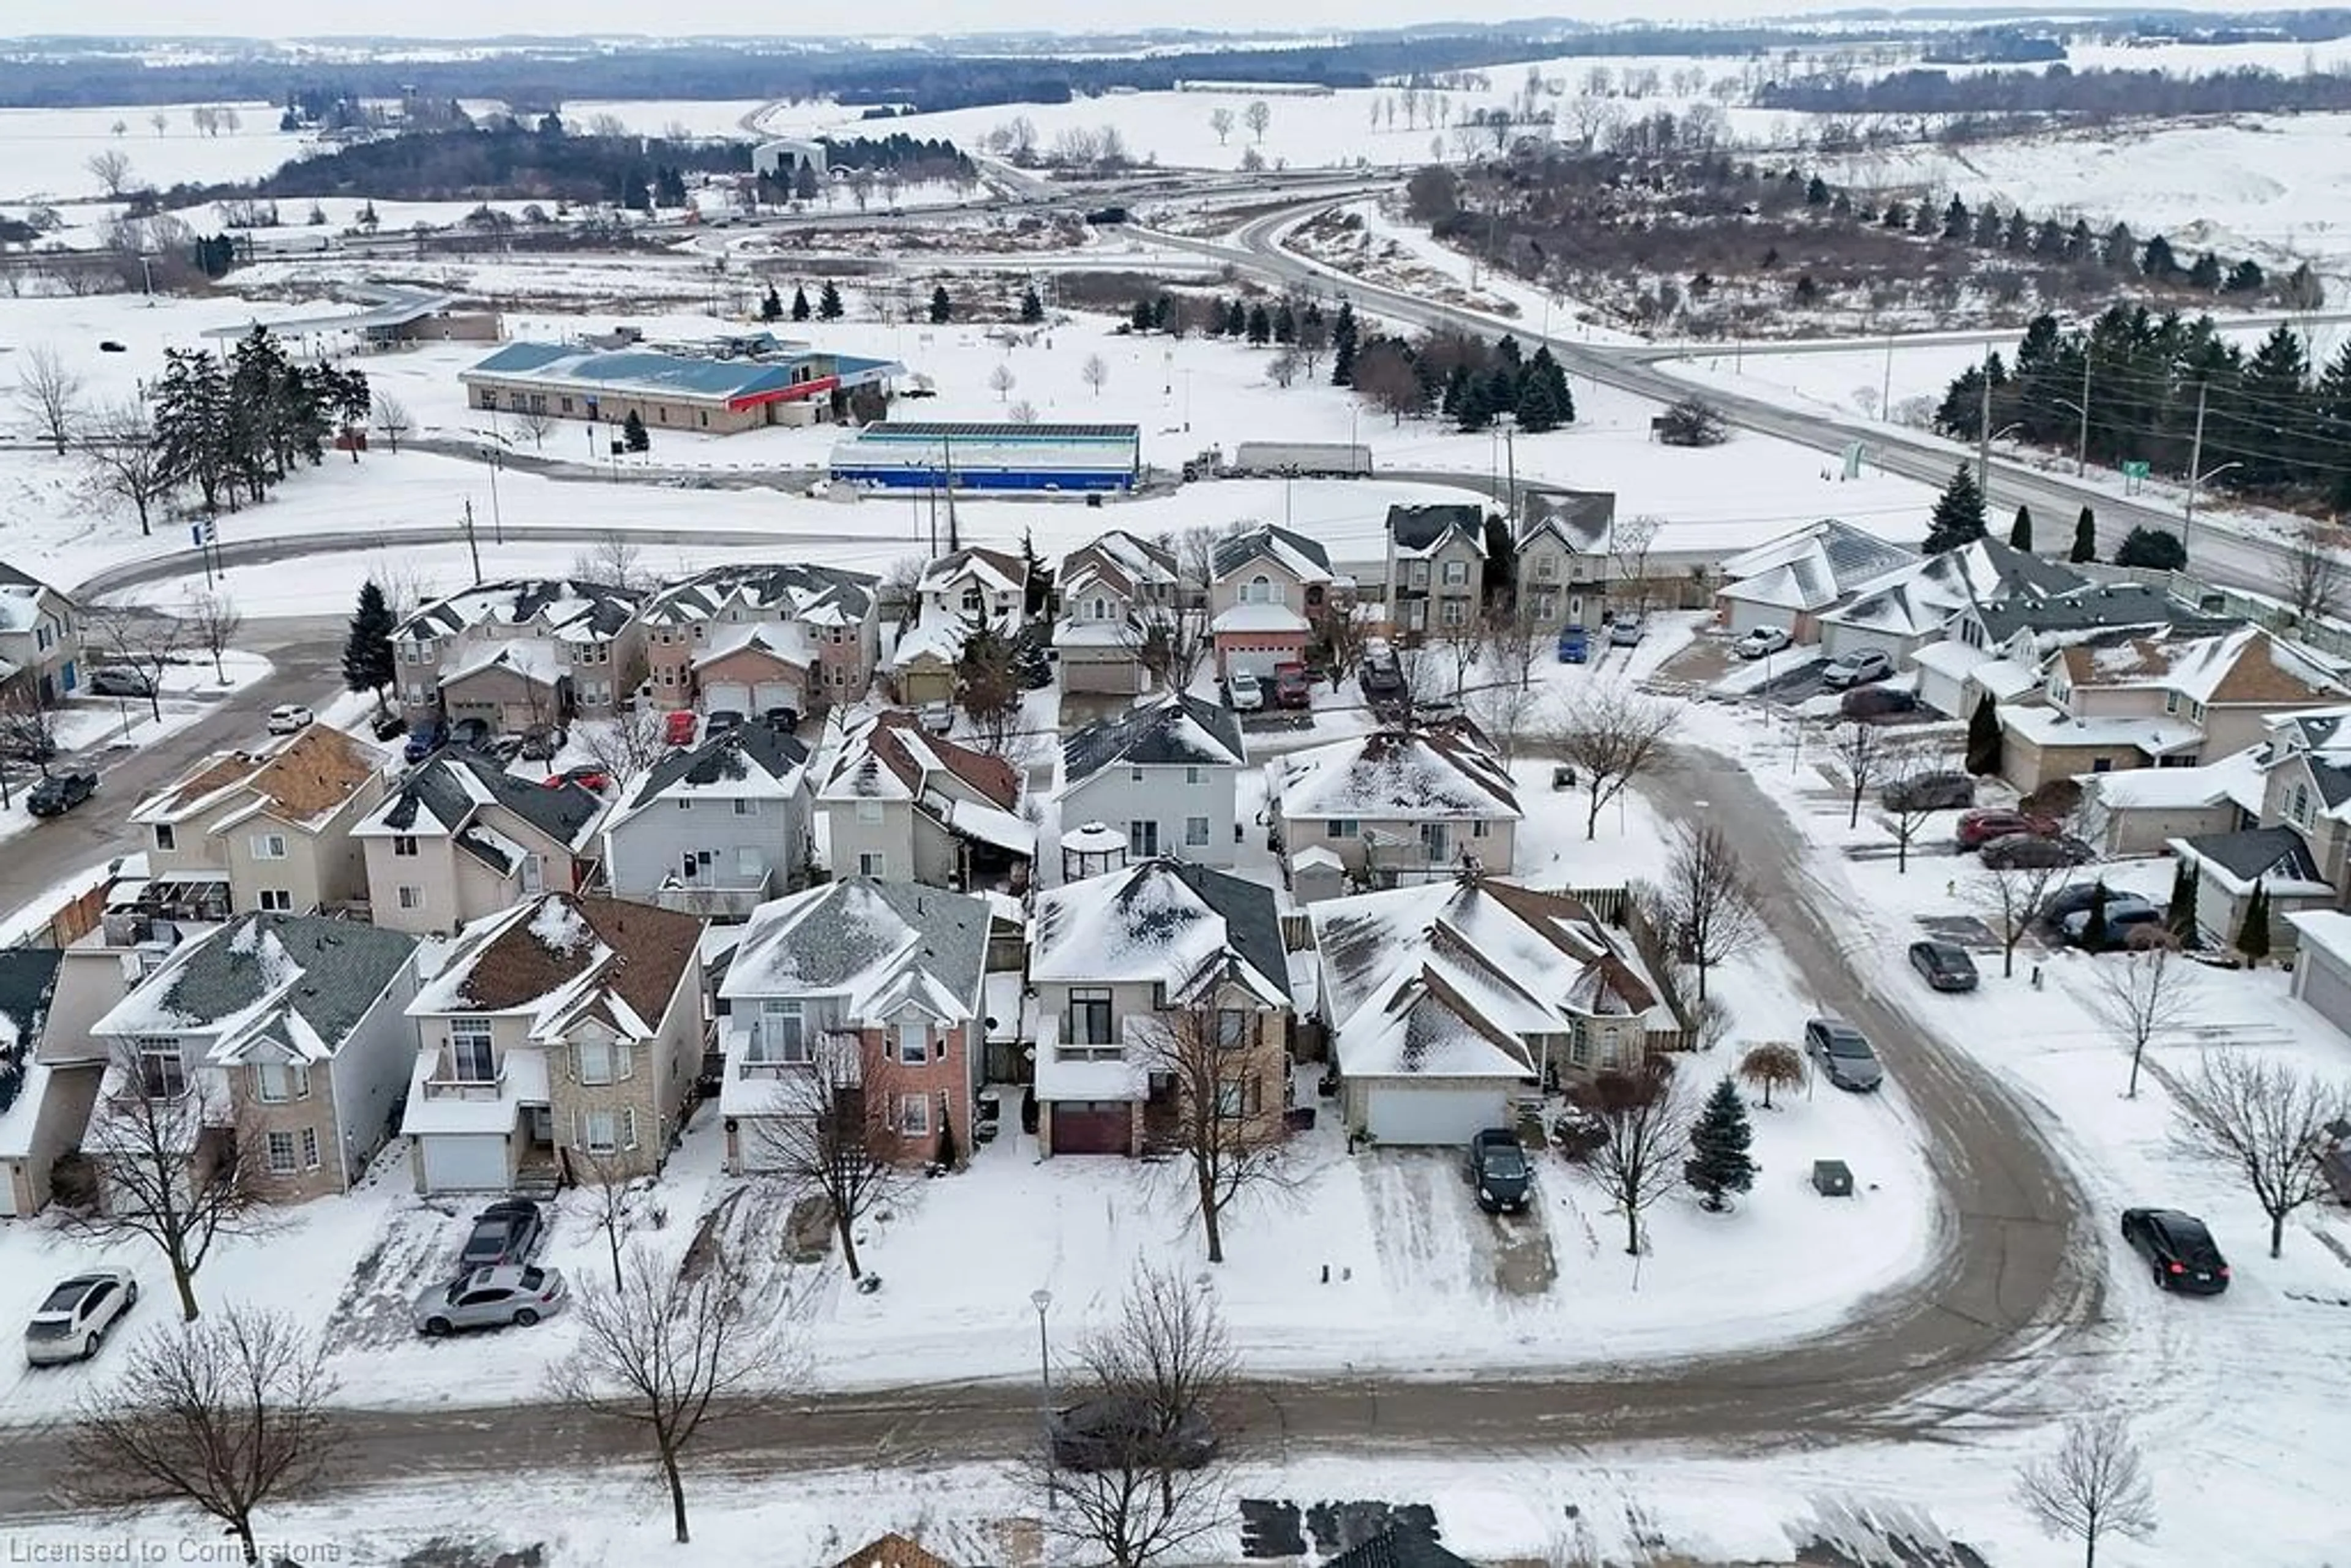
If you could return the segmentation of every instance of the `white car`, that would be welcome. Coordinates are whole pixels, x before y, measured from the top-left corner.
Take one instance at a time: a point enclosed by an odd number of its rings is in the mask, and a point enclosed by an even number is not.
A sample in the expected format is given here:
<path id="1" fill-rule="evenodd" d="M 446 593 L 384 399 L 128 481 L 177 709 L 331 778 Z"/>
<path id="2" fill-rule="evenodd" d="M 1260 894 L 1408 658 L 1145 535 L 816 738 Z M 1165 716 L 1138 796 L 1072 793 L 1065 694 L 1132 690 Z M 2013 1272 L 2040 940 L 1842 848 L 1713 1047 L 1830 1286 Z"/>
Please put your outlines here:
<path id="1" fill-rule="evenodd" d="M 108 1268 L 93 1270 L 66 1280 L 54 1287 L 28 1320 L 25 1338 L 26 1362 L 31 1365 L 46 1365 L 87 1359 L 98 1353 L 108 1333 L 138 1299 L 138 1282 L 128 1270 Z"/>
<path id="2" fill-rule="evenodd" d="M 301 705 L 287 704 L 277 706 L 271 710 L 266 721 L 267 733 L 274 736 L 296 734 L 314 722 L 315 716 L 311 708 Z"/>
<path id="3" fill-rule="evenodd" d="M 1824 685 L 1833 689 L 1844 689 L 1889 678 L 1896 671 L 1891 656 L 1880 650 L 1864 650 L 1844 654 L 1831 662 L 1823 672 L 1822 678 Z"/>
<path id="4" fill-rule="evenodd" d="M 1228 676 L 1226 685 L 1228 706 L 1236 713 L 1259 712 L 1265 706 L 1265 695 L 1262 684 L 1255 674 L 1242 671 L 1236 671 Z"/>
<path id="5" fill-rule="evenodd" d="M 1761 658 L 1789 648 L 1793 642 L 1786 629 L 1775 626 L 1758 626 L 1736 640 L 1732 645 L 1733 651 L 1740 658 L 1750 660 Z"/>

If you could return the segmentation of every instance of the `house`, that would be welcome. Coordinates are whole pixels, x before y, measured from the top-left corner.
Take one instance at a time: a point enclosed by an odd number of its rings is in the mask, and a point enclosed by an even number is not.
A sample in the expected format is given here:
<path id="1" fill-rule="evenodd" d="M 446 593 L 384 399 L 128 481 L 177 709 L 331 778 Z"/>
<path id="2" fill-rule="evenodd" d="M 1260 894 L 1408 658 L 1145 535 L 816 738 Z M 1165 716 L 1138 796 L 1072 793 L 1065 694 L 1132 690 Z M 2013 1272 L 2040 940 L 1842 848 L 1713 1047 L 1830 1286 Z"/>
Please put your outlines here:
<path id="1" fill-rule="evenodd" d="M 410 723 L 475 718 L 503 733 L 568 722 L 575 717 L 610 718 L 643 679 L 644 654 L 638 589 L 563 579 L 517 579 L 481 584 L 422 607 L 392 629 L 396 692 Z"/>
<path id="2" fill-rule="evenodd" d="M 1247 760 L 1238 718 L 1228 707 L 1188 694 L 1173 694 L 1155 702 L 1087 725 L 1064 737 L 1057 788 L 1063 824 L 1104 823 L 1125 834 L 1127 857 L 1139 862 L 1164 853 L 1196 863 L 1230 866 L 1236 849 L 1236 788 L 1238 770 Z"/>
<path id="3" fill-rule="evenodd" d="M 2079 779 L 2084 790 L 2078 821 L 2080 833 L 2107 858 L 2164 853 L 2172 839 L 2229 832 L 2258 825 L 2262 816 L 2268 748 L 2260 745 L 2210 763 L 2191 767 L 2139 768 L 2087 775 Z"/>
<path id="4" fill-rule="evenodd" d="M 636 782 L 602 827 L 604 883 L 614 894 L 702 915 L 738 918 L 805 876 L 810 860 L 813 804 L 808 751 L 800 740 L 754 721 L 705 739 L 695 749 L 672 752 Z"/>
<path id="5" fill-rule="evenodd" d="M 2294 934 L 2296 953 L 2290 992 L 2344 1033 L 2351 1035 L 2351 915 L 2330 909 L 2306 909 L 2286 913 L 2283 925 Z"/>
<path id="6" fill-rule="evenodd" d="M 2274 825 L 2170 841 L 2171 853 L 2197 875 L 2196 915 L 2200 937 L 2222 950 L 2236 948 L 2255 887 L 2260 887 L 2269 899 L 2271 951 L 2281 956 L 2293 952 L 2295 931 L 2291 918 L 2296 911 L 2330 908 L 2337 903 L 2337 889 L 2325 879 L 2305 839 L 2291 826 Z"/>
<path id="7" fill-rule="evenodd" d="M 2199 873 L 2197 917 L 2207 936 L 2222 946 L 2234 946 L 2253 884 L 2258 881 L 2273 903 L 2273 951 L 2289 953 L 2301 928 L 2290 920 L 2294 912 L 2351 908 L 2351 705 L 2273 716 L 2268 723 L 2268 740 L 2231 760 L 2254 769 L 2252 809 L 2175 838 L 2169 847 Z M 2167 772 L 2210 772 L 2217 769 L 2180 769 Z"/>
<path id="8" fill-rule="evenodd" d="M 411 1143 L 413 1177 L 418 1192 L 503 1191 L 517 1185 L 637 1177 L 658 1171 L 689 1100 L 704 1046 L 698 918 L 642 904 L 551 891 L 473 923 L 406 1009 L 413 1026 L 402 1131 Z"/>
<path id="9" fill-rule="evenodd" d="M 1530 488 L 1522 495 L 1516 543 L 1516 587 L 1518 607 L 1538 629 L 1553 633 L 1566 625 L 1594 626 L 1611 590 L 1615 497 L 1614 493 Z"/>
<path id="10" fill-rule="evenodd" d="M 1432 635 L 1458 635 L 1476 623 L 1483 600 L 1483 576 L 1486 559 L 1483 508 L 1473 504 L 1391 505 L 1384 523 L 1385 574 L 1390 624 L 1398 639 L 1409 646 Z"/>
<path id="11" fill-rule="evenodd" d="M 11 566 L 0 562 L 0 692 L 22 692 L 42 706 L 51 706 L 80 689 L 84 675 L 78 608 L 68 596 Z"/>
<path id="12" fill-rule="evenodd" d="M 716 567 L 657 591 L 645 600 L 640 615 L 653 703 L 665 709 L 690 707 L 758 715 L 786 707 L 804 716 L 863 695 L 879 661 L 878 580 L 870 574 L 804 563 Z"/>
<path id="13" fill-rule="evenodd" d="M 1290 1003 L 1287 954 L 1270 887 L 1164 856 L 1040 894 L 1029 926 L 1029 981 L 1037 993 L 1035 1081 L 1041 1153 L 1135 1155 L 1166 1140 L 1156 1129 L 1177 1113 L 1182 1083 L 1198 1080 L 1195 1051 L 1209 1038 L 1231 1059 L 1217 1068 L 1220 1101 L 1259 1135 L 1279 1136 L 1287 1103 Z"/>
<path id="14" fill-rule="evenodd" d="M 2126 629 L 2218 634 L 2237 629 L 2242 622 L 2207 615 L 2171 599 L 2158 588 L 2133 581 L 2108 582 L 2084 576 L 2076 586 L 2052 593 L 2029 585 L 2003 599 L 1972 599 L 1949 623 L 1943 640 L 1924 645 L 1912 654 L 1922 704 L 1951 717 L 1971 716 L 1981 696 L 1990 694 L 1997 704 L 2014 700 L 2040 687 L 2042 664 L 2063 646 L 2119 633 Z M 2057 570 L 2044 560 L 2043 570 Z"/>
<path id="15" fill-rule="evenodd" d="M 370 918 L 389 929 L 446 934 L 543 892 L 572 892 L 588 886 L 593 864 L 594 828 L 604 802 L 582 785 L 568 781 L 551 787 L 511 774 L 484 754 L 452 748 L 435 753 L 410 773 L 350 833 L 363 855 Z"/>
<path id="16" fill-rule="evenodd" d="M 1310 911 L 1318 957 L 1318 1010 L 1332 1041 L 1347 1127 L 1385 1144 L 1459 1145 L 1482 1128 L 1513 1124 L 1512 1103 L 1521 1091 L 1562 1076 L 1634 1066 L 1654 1049 L 1678 1042 L 1680 1027 L 1635 952 L 1579 900 L 1475 873 L 1320 903 Z"/>
<path id="17" fill-rule="evenodd" d="M 915 584 L 914 621 L 901 634 L 888 665 L 899 701 L 914 706 L 953 700 L 963 648 L 972 632 L 984 627 L 1008 640 L 1019 636 L 1024 624 L 1028 587 L 1027 565 L 1020 557 L 992 549 L 971 548 L 956 551 L 931 563 Z"/>
<path id="18" fill-rule="evenodd" d="M 835 1564 L 832 1568 L 955 1568 L 954 1564 L 903 1535 L 893 1532 L 880 1537 Z"/>
<path id="19" fill-rule="evenodd" d="M 1799 643 L 1820 640 L 1819 613 L 1842 602 L 1863 585 L 1919 560 L 1917 552 L 1880 538 L 1832 517 L 1816 522 L 1725 559 L 1718 569 L 1724 584 L 1714 593 L 1719 621 L 1735 636 L 1764 626 L 1786 629 Z"/>
<path id="20" fill-rule="evenodd" d="M 1268 764 L 1268 791 L 1278 817 L 1283 852 L 1294 857 L 1321 851 L 1338 857 L 1350 877 L 1384 886 L 1406 880 L 1451 877 L 1467 864 L 1506 874 L 1512 866 L 1516 825 L 1523 815 L 1510 775 L 1478 727 L 1464 717 L 1408 727 L 1382 727 L 1358 737 L 1290 754 Z"/>
<path id="21" fill-rule="evenodd" d="M 389 1134 L 413 1057 L 413 1036 L 404 1015 L 418 984 L 415 937 L 354 922 L 315 915 L 259 913 L 184 942 L 95 1023 L 91 1035 L 106 1043 L 111 1061 L 85 1146 L 103 1165 L 109 1151 L 135 1148 L 147 1134 L 108 1131 L 109 1118 L 123 1118 L 120 1096 L 191 1099 L 192 1158 L 203 1161 L 211 1139 L 235 1142 L 261 1197 L 296 1201 L 350 1189 Z"/>
<path id="22" fill-rule="evenodd" d="M 615 440 L 632 413 L 650 431 L 671 429 L 706 434 L 727 434 L 767 426 L 803 426 L 851 418 L 861 390 L 878 402 L 905 369 L 894 361 L 835 354 L 760 332 L 673 349 L 627 343 L 606 351 L 590 344 L 513 341 L 459 375 L 470 408 L 501 410 L 608 423 Z"/>
<path id="23" fill-rule="evenodd" d="M 745 927 L 719 986 L 718 1042 L 726 1061 L 720 1098 L 729 1172 L 755 1171 L 777 1163 L 776 1121 L 816 1114 L 830 1098 L 848 1088 L 862 1094 L 886 1158 L 913 1165 L 935 1159 L 946 1136 L 967 1151 L 984 1033 L 983 979 L 992 917 L 987 901 L 904 881 L 882 881 L 861 876 L 816 886 L 760 906 Z"/>
<path id="24" fill-rule="evenodd" d="M 1853 586 L 1837 601 L 1814 612 L 1822 655 L 1834 658 L 1868 651 L 1883 652 L 1901 664 L 1929 645 L 1943 642 L 1958 618 L 1977 605 L 2019 606 L 2044 602 L 2085 587 L 2087 580 L 2078 572 L 1990 538 L 1903 563 Z"/>
<path id="25" fill-rule="evenodd" d="M 76 1145 L 92 1099 L 82 1099 L 79 1121 L 73 1121 L 62 1096 L 50 1097 L 47 1080 L 51 1070 L 41 1051 L 63 954 L 55 948 L 18 947 L 0 950 L 0 1218 L 31 1216 L 47 1205 L 49 1173 L 57 1156 Z"/>
<path id="26" fill-rule="evenodd" d="M 1217 674 L 1222 678 L 1239 672 L 1269 677 L 1280 664 L 1302 662 L 1314 622 L 1338 585 L 1322 544 L 1285 528 L 1262 523 L 1217 540 L 1212 550 L 1208 591 L 1209 624 Z"/>
<path id="27" fill-rule="evenodd" d="M 1153 622 L 1183 612 L 1184 586 L 1174 553 L 1123 530 L 1111 530 L 1063 558 L 1056 580 L 1062 612 L 1053 632 L 1064 692 L 1134 696 L 1149 690 L 1152 678 L 1142 654 Z"/>
<path id="28" fill-rule="evenodd" d="M 1010 763 L 924 731 L 911 713 L 892 709 L 847 726 L 820 770 L 816 800 L 820 859 L 836 875 L 915 881 L 935 886 L 977 887 L 1000 881 L 1024 880 L 1035 852 L 1036 830 L 1021 814 L 1022 776 Z"/>
<path id="29" fill-rule="evenodd" d="M 151 877 L 160 880 L 216 882 L 226 890 L 215 915 L 247 910 L 301 913 L 363 902 L 367 895 L 366 868 L 355 832 L 383 796 L 385 783 L 378 755 L 362 742 L 329 726 L 313 724 L 276 751 L 225 751 L 200 759 L 171 784 L 137 803 L 129 821 L 144 831 Z"/>
<path id="30" fill-rule="evenodd" d="M 2243 749 L 2263 738 L 2270 715 L 2340 704 L 2345 688 L 2310 655 L 2256 627 L 2239 627 L 2222 634 L 2193 635 L 2172 631 L 2114 632 L 2063 647 L 2048 663 L 2043 702 L 2004 706 L 2002 774 L 2022 793 L 2050 779 L 2150 766 L 2184 767 Z"/>

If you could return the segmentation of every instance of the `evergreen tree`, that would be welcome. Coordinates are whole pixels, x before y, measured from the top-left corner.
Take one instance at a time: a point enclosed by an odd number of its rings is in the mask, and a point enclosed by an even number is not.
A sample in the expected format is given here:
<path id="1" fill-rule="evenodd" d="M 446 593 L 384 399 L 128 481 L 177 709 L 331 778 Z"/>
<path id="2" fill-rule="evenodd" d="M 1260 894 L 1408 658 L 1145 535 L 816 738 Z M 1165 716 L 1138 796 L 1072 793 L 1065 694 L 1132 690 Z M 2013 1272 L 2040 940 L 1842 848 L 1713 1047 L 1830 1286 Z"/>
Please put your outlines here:
<path id="1" fill-rule="evenodd" d="M 1965 765 L 1968 772 L 1980 777 L 1995 776 L 2001 771 L 2003 761 L 2003 733 L 1993 697 L 1988 692 L 1981 695 L 1970 716 L 1965 749 Z"/>
<path id="2" fill-rule="evenodd" d="M 2201 254 L 2189 270 L 2189 280 L 2193 287 L 2204 292 L 2217 292 L 2221 286 L 2223 278 L 2221 265 L 2216 255 L 2208 249 Z"/>
<path id="3" fill-rule="evenodd" d="M 1562 420 L 1552 385 L 1546 378 L 1536 374 L 1529 374 L 1521 379 L 1515 413 L 1519 427 L 1531 434 L 1543 434 L 1557 429 Z"/>
<path id="4" fill-rule="evenodd" d="M 1242 300 L 1236 298 L 1228 305 L 1226 314 L 1225 335 L 1236 339 L 1245 337 L 1249 329 L 1249 313 Z"/>
<path id="5" fill-rule="evenodd" d="M 1548 385 L 1550 404 L 1556 411 L 1557 423 L 1572 423 L 1576 416 L 1575 405 L 1565 371 L 1546 346 L 1540 346 L 1526 366 L 1525 376 L 1542 380 Z"/>
<path id="6" fill-rule="evenodd" d="M 2093 507 L 2085 504 L 2078 514 L 2074 532 L 2074 540 L 2068 559 L 2072 564 L 2094 563 L 2097 559 L 2095 523 Z"/>
<path id="7" fill-rule="evenodd" d="M 1948 240 L 1968 238 L 1971 231 L 1970 211 L 1961 199 L 1955 193 L 1944 210 L 1941 226 L 1941 237 Z"/>
<path id="8" fill-rule="evenodd" d="M 810 319 L 811 308 L 803 286 L 797 285 L 790 307 L 790 319 L 795 322 L 805 322 Z"/>
<path id="9" fill-rule="evenodd" d="M 1703 1195 L 1702 1206 L 1712 1212 L 1726 1207 L 1725 1193 L 1750 1191 L 1757 1170 L 1749 1152 L 1752 1134 L 1745 1107 L 1729 1075 L 1720 1079 L 1703 1108 L 1690 1134 L 1691 1157 L 1685 1163 L 1685 1178 Z"/>
<path id="10" fill-rule="evenodd" d="M 1806 188 L 1805 198 L 1807 205 L 1824 206 L 1830 202 L 1832 193 L 1826 183 L 1823 177 L 1816 173 L 1811 177 Z"/>
<path id="11" fill-rule="evenodd" d="M 1296 317 L 1290 303 L 1284 299 L 1274 314 L 1272 325 L 1273 341 L 1285 345 L 1293 343 L 1296 339 Z"/>
<path id="12" fill-rule="evenodd" d="M 1019 320 L 1025 324 L 1037 324 L 1044 319 L 1044 310 L 1041 300 L 1034 286 L 1030 285 L 1024 288 L 1019 308 Z"/>
<path id="13" fill-rule="evenodd" d="M 761 320 L 771 323 L 780 320 L 784 313 L 784 307 L 776 287 L 770 282 L 762 298 L 759 310 Z"/>
<path id="14" fill-rule="evenodd" d="M 928 319 L 932 325 L 946 324 L 951 320 L 953 313 L 953 304 L 945 285 L 935 285 L 928 305 Z"/>
<path id="15" fill-rule="evenodd" d="M 395 679 L 394 649 L 390 636 L 397 622 L 381 588 L 371 578 L 362 584 L 350 625 L 342 658 L 342 671 L 347 689 L 354 692 L 373 692 L 381 705 L 383 692 Z"/>
<path id="16" fill-rule="evenodd" d="M 2184 946 L 2192 946 L 2198 939 L 2198 919 L 2197 902 L 2199 879 L 2193 866 L 2184 859 L 2175 861 L 2175 875 L 2166 914 L 2166 925 L 2172 936 Z"/>
<path id="17" fill-rule="evenodd" d="M 1971 465 L 1960 463 L 1934 506 L 1923 548 L 1929 555 L 1957 549 L 1987 537 L 1982 494 L 1978 486 Z"/>
<path id="18" fill-rule="evenodd" d="M 1251 308 L 1247 317 L 1245 334 L 1249 344 L 1260 346 L 1267 344 L 1271 337 L 1271 318 L 1263 304 L 1259 303 Z"/>
<path id="19" fill-rule="evenodd" d="M 2279 487 L 2293 482 L 2319 434 L 2310 383 L 2310 368 L 2298 331 L 2282 323 L 2268 334 L 2247 363 L 2241 386 L 2245 402 L 2252 406 L 2228 444 L 2243 454 L 2240 468 L 2231 477 L 2248 487 Z"/>
<path id="20" fill-rule="evenodd" d="M 1521 350 L 1513 337 L 1505 334 L 1496 344 L 1494 350 L 1495 359 L 1499 364 L 1515 372 L 1521 368 L 1523 361 Z"/>
<path id="21" fill-rule="evenodd" d="M 2012 254 L 2023 254 L 2032 249 L 2034 229 L 2021 205 L 2010 214 L 2002 237 L 2002 248 Z"/>
<path id="22" fill-rule="evenodd" d="M 2256 261 L 2247 258 L 2239 262 L 2230 271 L 2222 286 L 2224 292 L 2231 294 L 2259 294 L 2266 286 L 2266 274 Z"/>
<path id="23" fill-rule="evenodd" d="M 1520 375 L 1517 370 L 1507 364 L 1496 364 L 1483 379 L 1481 387 L 1483 405 L 1491 418 L 1514 410 L 1520 396 Z"/>
<path id="24" fill-rule="evenodd" d="M 2009 542 L 2011 548 L 2029 552 L 2033 549 L 2033 528 L 2032 522 L 2028 505 L 2019 504 L 2011 529 Z"/>
<path id="25" fill-rule="evenodd" d="M 2179 570 L 2187 564 L 2186 551 L 2179 536 L 2167 530 L 2142 527 L 2133 527 L 2114 555 L 2115 565 L 2166 570 Z"/>
<path id="26" fill-rule="evenodd" d="M 2148 239 L 2142 254 L 2140 270 L 2148 277 L 2159 280 L 2169 280 L 2177 275 L 2179 269 L 2176 257 L 2167 239 L 2160 234 Z"/>
<path id="27" fill-rule="evenodd" d="M 821 287 L 817 310 L 820 319 L 833 320 L 841 319 L 845 312 L 836 281 L 828 278 Z"/>
<path id="28" fill-rule="evenodd" d="M 2271 902 L 2264 883 L 2258 879 L 2247 901 L 2235 946 L 2252 967 L 2258 967 L 2272 953 Z"/>
<path id="29" fill-rule="evenodd" d="M 643 453 L 649 450 L 649 434 L 638 412 L 632 408 L 623 423 L 623 444 L 627 451 L 633 453 Z"/>
<path id="30" fill-rule="evenodd" d="M 2102 881 L 2095 885 L 2081 939 L 2081 946 L 2085 950 L 2095 953 L 2103 951 L 2108 946 L 2109 931 L 2106 915 L 2109 893 Z"/>
<path id="31" fill-rule="evenodd" d="M 1161 294 L 1151 304 L 1151 324 L 1154 329 L 1168 333 L 1174 329 L 1176 316 L 1175 303 L 1171 296 Z"/>
<path id="32" fill-rule="evenodd" d="M 1471 392 L 1472 373 L 1466 364 L 1457 363 L 1449 373 L 1444 387 L 1439 406 L 1440 414 L 1446 419 L 1460 419 L 1465 398 Z"/>
<path id="33" fill-rule="evenodd" d="M 1129 324 L 1133 330 L 1139 332 L 1146 332 L 1152 329 L 1154 319 L 1153 308 L 1148 298 L 1139 298 L 1132 303 L 1129 313 Z"/>

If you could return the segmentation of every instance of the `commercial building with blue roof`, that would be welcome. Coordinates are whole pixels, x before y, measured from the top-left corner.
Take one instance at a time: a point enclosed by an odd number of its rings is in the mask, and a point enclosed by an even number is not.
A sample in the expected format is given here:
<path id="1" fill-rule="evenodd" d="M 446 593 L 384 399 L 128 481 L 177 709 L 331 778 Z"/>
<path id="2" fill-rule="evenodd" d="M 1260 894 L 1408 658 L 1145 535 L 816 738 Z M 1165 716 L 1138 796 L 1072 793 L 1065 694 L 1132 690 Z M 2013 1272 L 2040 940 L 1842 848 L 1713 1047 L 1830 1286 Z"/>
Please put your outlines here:
<path id="1" fill-rule="evenodd" d="M 485 411 L 529 412 L 619 425 L 634 412 L 649 431 L 677 429 L 716 434 L 771 426 L 802 426 L 846 418 L 852 394 L 864 387 L 885 391 L 905 370 L 894 361 L 830 353 L 760 333 L 684 349 L 632 344 L 612 349 L 531 341 L 513 342 L 460 374 L 472 407 Z"/>

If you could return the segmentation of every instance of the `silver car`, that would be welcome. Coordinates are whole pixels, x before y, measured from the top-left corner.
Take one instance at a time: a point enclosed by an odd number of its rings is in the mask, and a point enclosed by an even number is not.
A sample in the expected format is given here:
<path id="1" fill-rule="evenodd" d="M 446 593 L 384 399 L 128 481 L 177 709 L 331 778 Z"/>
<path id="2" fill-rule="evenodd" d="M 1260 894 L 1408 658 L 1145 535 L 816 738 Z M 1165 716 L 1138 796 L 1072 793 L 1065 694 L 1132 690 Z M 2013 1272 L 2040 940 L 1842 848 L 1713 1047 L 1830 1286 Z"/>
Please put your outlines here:
<path id="1" fill-rule="evenodd" d="M 528 1327 L 561 1310 L 568 1301 L 568 1286 L 559 1270 L 528 1266 L 507 1266 L 477 1270 L 454 1281 L 427 1288 L 415 1301 L 414 1322 L 421 1333 L 436 1337 L 462 1330 L 515 1325 Z"/>
<path id="2" fill-rule="evenodd" d="M 26 1355 L 28 1365 L 47 1365 L 87 1359 L 95 1354 L 116 1322 L 136 1302 L 139 1293 L 137 1281 L 127 1269 L 99 1269 L 68 1279 L 55 1286 L 28 1320 L 25 1338 Z"/>

